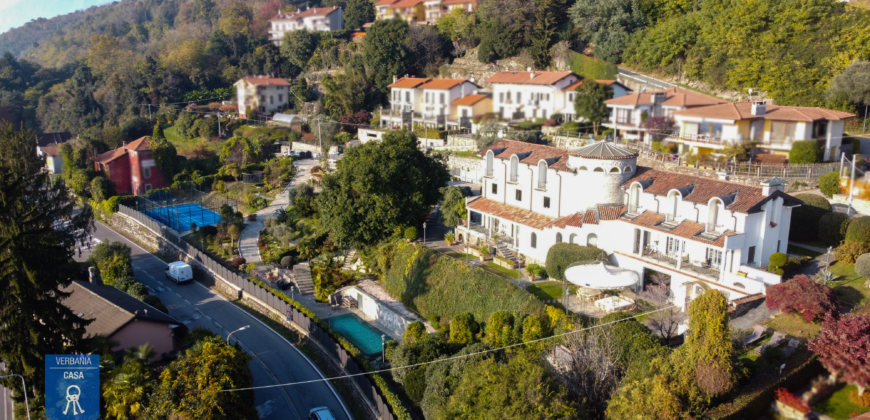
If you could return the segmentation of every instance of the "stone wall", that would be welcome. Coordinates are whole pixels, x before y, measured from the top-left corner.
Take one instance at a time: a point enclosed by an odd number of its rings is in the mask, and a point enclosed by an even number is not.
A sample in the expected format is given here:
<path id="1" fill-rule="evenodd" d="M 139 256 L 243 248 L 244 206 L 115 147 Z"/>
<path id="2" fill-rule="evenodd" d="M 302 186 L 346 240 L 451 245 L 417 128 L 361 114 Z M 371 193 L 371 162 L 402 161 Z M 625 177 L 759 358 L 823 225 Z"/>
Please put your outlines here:
<path id="1" fill-rule="evenodd" d="M 670 172 L 683 174 L 700 176 L 714 179 L 718 179 L 716 168 L 696 168 L 688 166 L 679 166 L 669 163 L 665 163 L 644 157 L 639 157 L 637 161 L 639 167 L 649 167 Z M 819 178 L 785 177 L 779 177 L 788 181 L 787 193 L 791 193 L 809 190 L 819 188 Z M 751 185 L 760 186 L 760 183 L 773 177 L 771 176 L 750 176 L 738 174 L 730 174 L 729 180 L 734 182 Z M 802 183 L 807 185 L 800 186 L 796 186 L 797 183 Z"/>
<path id="2" fill-rule="evenodd" d="M 451 154 L 448 158 L 447 166 L 452 176 L 454 176 L 465 182 L 476 183 L 480 183 L 480 178 L 484 176 L 481 164 L 483 159 L 464 157 L 458 157 Z"/>
<path id="3" fill-rule="evenodd" d="M 322 152 L 320 147 L 315 144 L 310 144 L 302 142 L 297 141 L 292 143 L 292 149 L 297 152 L 302 151 L 313 152 L 311 153 L 321 154 Z"/>

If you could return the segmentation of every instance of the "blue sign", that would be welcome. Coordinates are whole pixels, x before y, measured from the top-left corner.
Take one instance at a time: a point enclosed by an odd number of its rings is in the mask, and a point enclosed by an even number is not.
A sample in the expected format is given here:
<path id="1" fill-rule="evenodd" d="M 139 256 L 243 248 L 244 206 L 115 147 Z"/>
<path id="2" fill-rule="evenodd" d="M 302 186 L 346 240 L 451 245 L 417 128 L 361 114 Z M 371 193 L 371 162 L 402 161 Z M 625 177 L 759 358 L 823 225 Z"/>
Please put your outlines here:
<path id="1" fill-rule="evenodd" d="M 45 413 L 47 418 L 51 420 L 94 420 L 99 418 L 100 412 L 99 402 L 100 398 L 100 365 L 99 355 L 46 355 L 45 364 Z"/>

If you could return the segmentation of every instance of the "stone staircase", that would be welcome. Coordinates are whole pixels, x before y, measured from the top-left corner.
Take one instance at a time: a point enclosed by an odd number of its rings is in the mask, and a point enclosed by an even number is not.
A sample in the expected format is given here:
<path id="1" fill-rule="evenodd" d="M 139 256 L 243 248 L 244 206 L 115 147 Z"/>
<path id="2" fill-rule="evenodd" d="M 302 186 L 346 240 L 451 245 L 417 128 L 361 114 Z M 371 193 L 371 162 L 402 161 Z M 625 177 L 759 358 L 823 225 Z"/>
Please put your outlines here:
<path id="1" fill-rule="evenodd" d="M 509 247 L 506 243 L 497 240 L 496 245 L 497 255 L 498 255 L 511 261 L 518 265 L 519 262 L 515 254 Z"/>
<path id="2" fill-rule="evenodd" d="M 311 274 L 310 268 L 307 262 L 294 265 L 293 269 L 292 276 L 297 287 L 300 293 L 307 294 L 313 294 L 315 291 Z"/>
<path id="3" fill-rule="evenodd" d="M 357 258 L 356 250 L 352 249 L 345 257 L 344 263 L 342 267 L 343 272 L 344 271 L 353 271 L 352 267 Z"/>

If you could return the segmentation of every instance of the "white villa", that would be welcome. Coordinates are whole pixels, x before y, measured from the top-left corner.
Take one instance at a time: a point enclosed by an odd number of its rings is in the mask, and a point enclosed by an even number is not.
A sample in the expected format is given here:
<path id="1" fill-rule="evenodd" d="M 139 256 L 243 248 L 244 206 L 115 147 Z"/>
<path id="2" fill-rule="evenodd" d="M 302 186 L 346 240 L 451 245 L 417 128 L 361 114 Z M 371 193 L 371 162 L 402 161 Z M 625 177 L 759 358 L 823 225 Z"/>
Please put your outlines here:
<path id="1" fill-rule="evenodd" d="M 727 103 L 727 101 L 685 89 L 677 88 L 672 88 L 653 92 L 643 92 L 610 99 L 606 103 L 611 112 L 610 121 L 603 123 L 604 126 L 616 130 L 621 136 L 625 138 L 649 142 L 649 136 L 645 136 L 647 130 L 643 125 L 644 118 L 657 117 L 665 117 L 672 119 L 676 111 Z"/>
<path id="2" fill-rule="evenodd" d="M 636 272 L 641 279 L 648 270 L 670 275 L 675 302 L 683 305 L 708 288 L 720 290 L 732 300 L 764 292 L 767 286 L 781 282 L 781 277 L 761 269 L 772 254 L 786 249 L 792 208 L 801 205 L 800 201 L 784 193 L 785 182 L 775 178 L 756 187 L 727 181 L 727 174 L 718 180 L 637 167 L 637 153 L 603 142 L 572 151 L 541 145 L 503 140 L 481 151 L 483 180 L 481 196 L 467 198 L 468 226 L 457 228 L 457 240 L 473 244 L 496 237 L 499 249 L 507 257 L 543 264 L 550 246 L 560 242 L 597 246 L 609 253 L 609 264 Z"/>
<path id="3" fill-rule="evenodd" d="M 580 80 L 562 89 L 565 91 L 565 99 L 564 106 L 560 112 L 564 115 L 564 121 L 579 121 L 583 119 L 575 116 L 574 100 L 577 94 L 576 89 L 583 84 L 584 80 Z M 608 85 L 613 91 L 613 98 L 617 98 L 624 97 L 633 91 L 623 84 L 616 80 L 595 80 L 595 82 Z"/>
<path id="4" fill-rule="evenodd" d="M 285 79 L 266 76 L 248 76 L 239 80 L 234 84 L 237 94 L 237 103 L 239 110 L 239 116 L 242 118 L 251 118 L 261 115 L 266 115 L 270 116 L 287 108 L 289 104 L 289 91 L 290 83 Z"/>
<path id="5" fill-rule="evenodd" d="M 285 33 L 298 30 L 317 31 L 334 31 L 344 29 L 344 25 L 343 10 L 339 7 L 317 7 L 291 13 L 280 13 L 275 17 L 270 20 L 271 26 L 269 31 L 271 39 L 275 45 L 280 46 Z"/>
<path id="6" fill-rule="evenodd" d="M 457 113 L 454 102 L 469 95 L 476 94 L 480 87 L 473 80 L 457 79 L 437 79 L 406 77 L 400 79 L 394 76 L 393 83 L 387 86 L 391 88 L 391 109 L 381 113 L 381 127 L 400 127 L 413 128 L 413 125 L 419 124 L 432 128 L 436 127 L 459 128 L 460 120 L 454 117 Z"/>

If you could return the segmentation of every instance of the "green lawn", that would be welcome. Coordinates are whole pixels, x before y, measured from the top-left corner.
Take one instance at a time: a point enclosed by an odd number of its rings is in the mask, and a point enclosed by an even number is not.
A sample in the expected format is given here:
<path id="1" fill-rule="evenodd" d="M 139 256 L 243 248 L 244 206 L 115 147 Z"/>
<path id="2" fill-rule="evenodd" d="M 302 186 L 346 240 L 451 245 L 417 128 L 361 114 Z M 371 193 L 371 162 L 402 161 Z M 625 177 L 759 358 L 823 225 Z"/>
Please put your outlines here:
<path id="1" fill-rule="evenodd" d="M 808 339 L 815 338 L 819 333 L 822 326 L 818 323 L 805 323 L 800 317 L 790 314 L 780 313 L 765 323 L 765 326 L 772 328 L 784 334 L 787 334 L 797 338 Z"/>
<path id="2" fill-rule="evenodd" d="M 841 280 L 834 282 L 832 287 L 842 301 L 848 302 L 857 305 L 864 303 L 870 302 L 870 289 L 864 286 L 866 279 L 857 275 L 854 269 L 854 265 L 840 262 L 831 265 L 831 271 L 835 274 L 843 277 Z"/>
<path id="3" fill-rule="evenodd" d="M 169 141 L 175 146 L 178 154 L 181 155 L 185 155 L 193 149 L 199 143 L 205 144 L 208 149 L 213 151 L 219 155 L 222 144 L 214 142 L 207 141 L 200 138 L 190 139 L 184 139 L 176 133 L 176 128 L 173 126 L 164 129 L 164 134 Z"/>
<path id="4" fill-rule="evenodd" d="M 500 266 L 493 262 L 488 262 L 480 266 L 484 269 L 484 270 L 503 277 L 512 278 L 519 278 L 519 273 L 515 270 L 510 269 Z"/>
<path id="5" fill-rule="evenodd" d="M 292 129 L 284 127 L 274 127 L 256 126 L 244 125 L 235 130 L 234 133 L 238 133 L 242 136 L 247 137 L 259 137 L 271 139 L 281 139 L 289 137 Z"/>
<path id="6" fill-rule="evenodd" d="M 555 281 L 548 281 L 536 283 L 527 287 L 526 290 L 537 298 L 543 301 L 544 300 L 559 299 L 563 298 L 563 283 Z M 576 293 L 576 286 L 569 286 L 569 290 L 571 294 Z"/>
<path id="7" fill-rule="evenodd" d="M 836 420 L 845 420 L 866 412 L 870 411 L 870 407 L 861 407 L 849 401 L 848 397 L 849 393 L 857 391 L 855 385 L 848 385 L 837 391 L 829 398 L 818 403 L 812 407 L 814 410 L 831 417 Z"/>
<path id="8" fill-rule="evenodd" d="M 450 251 L 445 254 L 453 258 L 461 260 L 474 260 L 478 258 L 470 254 L 459 253 L 454 251 Z"/>
<path id="9" fill-rule="evenodd" d="M 816 251 L 810 250 L 811 249 L 789 244 L 787 250 L 787 252 L 791 254 L 795 254 L 804 256 L 808 256 L 814 258 L 823 254 Z"/>

